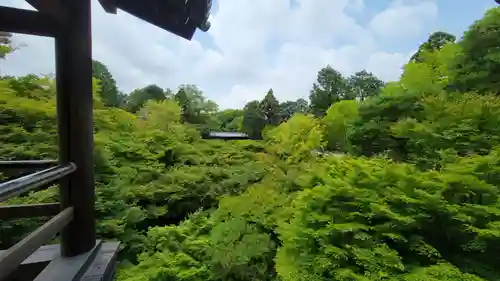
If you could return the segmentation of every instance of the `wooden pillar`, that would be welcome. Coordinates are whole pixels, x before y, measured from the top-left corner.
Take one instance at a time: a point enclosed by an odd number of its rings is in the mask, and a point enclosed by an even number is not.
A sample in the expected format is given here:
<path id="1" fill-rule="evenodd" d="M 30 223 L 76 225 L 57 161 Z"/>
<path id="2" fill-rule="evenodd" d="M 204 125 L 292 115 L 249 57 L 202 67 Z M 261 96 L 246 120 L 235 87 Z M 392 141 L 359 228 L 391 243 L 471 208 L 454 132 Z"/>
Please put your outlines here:
<path id="1" fill-rule="evenodd" d="M 74 220 L 61 232 L 61 252 L 63 256 L 69 257 L 81 254 L 90 250 L 94 247 L 96 239 L 95 234 L 93 159 L 93 124 L 91 30 L 91 0 L 73 0 L 69 1 L 60 1 L 65 18 L 63 29 L 55 38 L 57 93 L 57 106 L 59 137 L 59 162 L 64 163 L 72 162 L 77 165 L 77 170 L 60 182 L 60 200 L 62 209 L 72 206 L 74 207 Z"/>

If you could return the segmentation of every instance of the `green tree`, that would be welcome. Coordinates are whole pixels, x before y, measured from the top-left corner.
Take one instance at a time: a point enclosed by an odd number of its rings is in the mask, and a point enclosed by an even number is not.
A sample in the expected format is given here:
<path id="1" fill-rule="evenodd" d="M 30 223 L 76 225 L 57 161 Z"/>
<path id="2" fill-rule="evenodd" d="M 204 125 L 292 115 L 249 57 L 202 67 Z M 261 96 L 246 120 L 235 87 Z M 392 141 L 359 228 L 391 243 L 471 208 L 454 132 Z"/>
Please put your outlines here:
<path id="1" fill-rule="evenodd" d="M 346 82 L 344 78 L 341 73 L 334 69 L 329 65 L 327 65 L 318 72 L 317 78 L 317 82 L 313 84 L 313 87 L 309 95 L 311 109 L 312 113 L 316 116 L 324 116 L 329 107 L 334 103 L 340 101 L 344 96 L 346 92 Z"/>
<path id="2" fill-rule="evenodd" d="M 253 138 L 261 138 L 261 133 L 266 124 L 266 121 L 262 112 L 259 101 L 251 101 L 245 105 L 244 110 L 242 126 L 243 127 L 243 131 Z"/>
<path id="3" fill-rule="evenodd" d="M 116 107 L 120 106 L 121 102 L 120 92 L 119 92 L 117 87 L 116 82 L 106 66 L 102 63 L 96 60 L 93 60 L 92 63 L 93 76 L 100 81 L 100 91 L 99 93 L 103 101 L 106 106 L 111 106 Z"/>
<path id="4" fill-rule="evenodd" d="M 269 89 L 268 93 L 266 95 L 260 103 L 260 108 L 266 124 L 267 125 L 275 126 L 279 124 L 280 120 L 279 111 L 279 103 L 274 94 L 272 89 Z"/>
<path id="5" fill-rule="evenodd" d="M 140 111 L 140 115 L 143 119 L 147 120 L 150 125 L 165 131 L 169 131 L 171 125 L 175 125 L 176 123 L 180 123 L 181 119 L 180 107 L 175 101 L 166 99 L 162 101 L 148 100 Z"/>
<path id="6" fill-rule="evenodd" d="M 132 91 L 128 97 L 126 107 L 129 111 L 134 113 L 138 111 L 148 100 L 152 100 L 161 101 L 166 99 L 165 93 L 163 89 L 156 85 L 147 85 L 149 86 Z"/>
<path id="7" fill-rule="evenodd" d="M 344 100 L 337 103 L 333 104 L 327 112 L 326 116 L 322 120 L 322 122 L 325 127 L 325 132 L 327 144 L 327 148 L 332 151 L 351 152 L 351 149 L 349 137 L 350 137 L 349 132 L 357 118 L 359 105 L 357 101 L 353 100 Z"/>
<path id="8" fill-rule="evenodd" d="M 439 31 L 431 34 L 426 42 L 420 45 L 416 53 L 411 57 L 410 62 L 422 62 L 424 58 L 422 57 L 422 53 L 427 52 L 431 52 L 439 50 L 445 45 L 449 43 L 453 43 L 456 41 L 456 37 L 454 35 L 444 32 Z"/>
<path id="9" fill-rule="evenodd" d="M 14 46 L 12 42 L 12 33 L 1 31 L 0 32 L 0 66 L 1 64 L 1 60 L 5 59 L 7 56 L 20 48 L 25 46 L 25 44 L 21 44 L 17 46 Z M 0 69 L 0 79 L 2 76 L 1 67 Z"/>
<path id="10" fill-rule="evenodd" d="M 426 98 L 432 96 L 446 96 L 451 72 L 449 66 L 453 61 L 458 51 L 456 45 L 448 44 L 440 50 L 433 52 L 425 52 L 421 55 L 426 58 L 421 62 L 411 62 L 406 65 L 400 81 L 388 83 L 382 90 L 379 95 L 360 104 L 358 117 L 353 125 L 350 136 L 350 142 L 358 153 L 365 155 L 371 155 L 388 152 L 395 159 L 402 160 L 408 157 L 406 144 L 407 140 L 392 133 L 391 128 L 397 121 L 407 118 L 425 119 L 424 111 Z"/>
<path id="11" fill-rule="evenodd" d="M 286 121 L 292 116 L 296 113 L 308 114 L 308 108 L 309 110 L 308 102 L 301 98 L 295 101 L 287 101 L 279 104 L 280 110 L 280 114 L 279 112 L 281 122 Z"/>
<path id="12" fill-rule="evenodd" d="M 185 89 L 181 88 L 180 88 L 175 95 L 174 98 L 176 101 L 181 107 L 181 112 L 182 120 L 185 122 L 191 122 L 194 124 L 199 122 L 200 121 L 196 119 L 196 115 L 195 108 L 193 108 L 191 97 L 188 94 Z"/>
<path id="13" fill-rule="evenodd" d="M 243 131 L 243 123 L 244 117 L 243 115 L 235 118 L 229 123 L 227 125 L 224 129 L 226 130 L 224 131 L 237 132 Z"/>
<path id="14" fill-rule="evenodd" d="M 494 261 L 488 248 L 498 241 L 499 229 L 492 225 L 498 215 L 498 189 L 491 184 L 498 181 L 488 177 L 483 177 L 476 169 L 496 157 L 492 165 L 497 165 L 498 157 L 495 151 L 492 155 L 484 157 L 466 158 L 449 165 L 441 172 L 433 171 L 423 172 L 411 165 L 392 163 L 383 158 L 360 159 L 342 158 L 327 158 L 328 165 L 316 165 L 307 180 L 310 187 L 300 191 L 293 202 L 290 220 L 283 220 L 278 229 L 283 244 L 276 256 L 276 269 L 281 281 L 366 280 L 472 280 L 496 280 L 499 272 L 493 269 L 498 263 Z M 494 201 L 481 200 L 473 195 L 480 193 Z"/>
<path id="15" fill-rule="evenodd" d="M 214 116 L 217 120 L 217 130 L 224 131 L 237 131 L 240 129 L 241 125 L 242 118 L 244 113 L 243 110 L 235 109 L 228 109 L 217 112 Z"/>
<path id="16" fill-rule="evenodd" d="M 14 49 L 12 46 L 12 44 L 11 40 L 12 34 L 7 32 L 0 31 L 0 59 L 4 59 L 6 56 L 7 55 L 13 51 Z"/>
<path id="17" fill-rule="evenodd" d="M 203 92 L 194 85 L 181 85 L 178 90 L 174 97 L 174 98 L 178 103 L 181 107 L 182 117 L 182 121 L 193 124 L 200 124 L 198 125 L 207 124 L 212 116 L 216 113 L 218 109 L 218 105 L 214 102 L 205 98 Z"/>
<path id="18" fill-rule="evenodd" d="M 295 112 L 293 113 L 298 113 L 307 114 L 309 111 L 309 106 L 308 102 L 304 99 L 302 98 L 298 98 L 300 99 L 297 99 L 295 103 L 296 103 Z"/>
<path id="19" fill-rule="evenodd" d="M 348 89 L 344 99 L 356 99 L 361 100 L 378 95 L 385 83 L 379 79 L 371 73 L 364 70 L 355 73 L 348 78 L 346 82 Z"/>
<path id="20" fill-rule="evenodd" d="M 465 33 L 462 40 L 458 43 L 462 50 L 461 55 L 456 58 L 454 79 L 453 83 L 456 88 L 462 92 L 475 91 L 482 93 L 491 93 L 498 94 L 500 87 L 500 52 L 497 47 L 500 46 L 500 6 L 487 11 L 484 17 L 473 24 L 469 28 Z"/>
<path id="21" fill-rule="evenodd" d="M 209 236 L 213 246 L 209 251 L 215 274 L 222 280 L 276 280 L 274 261 L 275 252 L 280 242 L 275 230 L 278 223 L 282 218 L 281 212 L 287 203 L 287 195 L 274 186 L 266 184 L 256 184 L 238 196 L 227 196 L 221 199 L 219 207 L 213 214 L 214 225 Z"/>
<path id="22" fill-rule="evenodd" d="M 100 94 L 102 83 L 93 78 L 94 122 L 94 146 L 96 231 L 100 239 L 119 240 L 122 248 L 118 256 L 117 280 L 124 281 L 415 281 L 500 281 L 500 263 L 497 258 L 500 245 L 500 96 L 487 92 L 457 92 L 454 87 L 457 63 L 464 58 L 463 45 L 448 43 L 436 49 L 422 49 L 418 59 L 407 63 L 399 80 L 385 84 L 379 94 L 352 95 L 348 80 L 322 118 L 301 114 L 306 107 L 289 102 L 280 104 L 280 116 L 291 116 L 286 122 L 267 128 L 263 108 L 258 100 L 248 103 L 243 111 L 218 111 L 194 86 L 184 87 L 177 97 L 168 90 L 137 93 L 132 98 L 140 106 L 135 115 L 120 108 L 104 106 Z M 57 129 L 55 83 L 52 77 L 26 76 L 0 78 L 0 155 L 4 160 L 51 159 L 57 158 Z M 232 128 L 243 126 L 257 136 L 265 135 L 265 141 L 208 141 L 201 139 L 194 125 L 182 122 L 182 105 L 192 118 L 204 118 L 205 126 Z M 0 248 L 9 247 L 45 221 L 42 217 L 0 222 Z M 14 205 L 58 202 L 57 189 L 47 189 L 11 199 L 1 205 Z M 467 80 L 476 87 L 496 75 L 493 65 L 484 65 L 480 70 L 489 73 Z M 350 152 L 345 155 L 313 152 L 325 146 L 325 140 L 330 148 Z M 497 30 L 483 27 L 478 32 L 481 37 Z M 494 58 L 495 48 L 490 46 L 489 54 Z"/>
<path id="23" fill-rule="evenodd" d="M 286 122 L 270 130 L 266 135 L 269 145 L 269 150 L 277 155 L 287 163 L 292 164 L 311 159 L 314 150 L 320 149 L 324 147 L 324 130 L 320 122 L 312 116 L 304 115 L 299 113 L 296 114 Z"/>
<path id="24" fill-rule="evenodd" d="M 119 91 L 117 96 L 118 98 L 118 107 L 123 108 L 125 109 L 128 99 L 128 95 L 121 91 Z"/>

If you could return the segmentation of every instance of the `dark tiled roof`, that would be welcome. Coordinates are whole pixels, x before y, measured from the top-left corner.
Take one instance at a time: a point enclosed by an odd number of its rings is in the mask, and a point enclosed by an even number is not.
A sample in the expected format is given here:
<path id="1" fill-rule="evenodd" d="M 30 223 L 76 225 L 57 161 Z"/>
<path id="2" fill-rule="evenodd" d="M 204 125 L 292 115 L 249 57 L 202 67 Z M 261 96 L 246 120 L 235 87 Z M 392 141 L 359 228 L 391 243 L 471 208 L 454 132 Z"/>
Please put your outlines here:
<path id="1" fill-rule="evenodd" d="M 211 8 L 211 0 L 133 0 L 100 0 L 101 4 L 108 13 L 116 13 L 117 8 L 170 32 L 186 39 L 191 40 L 197 28 L 207 31 L 209 27 L 209 23 L 207 24 L 208 15 Z"/>
<path id="2" fill-rule="evenodd" d="M 211 139 L 249 139 L 249 137 L 247 134 L 238 132 L 209 132 L 209 133 L 204 135 L 204 138 Z"/>

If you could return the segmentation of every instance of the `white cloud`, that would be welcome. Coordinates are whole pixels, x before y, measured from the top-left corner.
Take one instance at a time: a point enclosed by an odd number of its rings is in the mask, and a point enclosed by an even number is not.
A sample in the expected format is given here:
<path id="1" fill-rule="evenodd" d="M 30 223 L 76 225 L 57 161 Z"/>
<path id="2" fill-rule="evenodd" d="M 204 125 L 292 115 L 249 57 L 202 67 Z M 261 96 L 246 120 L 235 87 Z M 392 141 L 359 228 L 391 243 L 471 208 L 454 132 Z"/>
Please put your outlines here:
<path id="1" fill-rule="evenodd" d="M 424 31 L 426 22 L 436 19 L 438 15 L 438 8 L 434 0 L 425 0 L 417 2 L 413 4 L 400 0 L 398 0 L 391 3 L 391 5 L 385 10 L 372 18 L 368 25 L 369 29 L 377 36 L 383 39 L 403 39 L 420 34 Z"/>
<path id="2" fill-rule="evenodd" d="M 106 15 L 97 2 L 93 6 L 93 57 L 106 64 L 117 80 L 119 87 L 126 91 L 152 83 L 168 88 L 174 88 L 183 83 L 197 84 L 210 98 L 215 100 L 223 107 L 241 107 L 248 101 L 262 98 L 270 87 L 280 100 L 295 99 L 301 97 L 306 97 L 319 69 L 328 63 L 346 75 L 365 68 L 387 80 L 398 78 L 401 66 L 407 61 L 409 53 L 393 53 L 380 49 L 378 41 L 398 37 L 403 33 L 408 34 L 422 33 L 426 23 L 433 20 L 437 14 L 435 3 L 431 1 L 411 4 L 398 0 L 376 15 L 364 26 L 357 22 L 355 16 L 364 16 L 365 6 L 370 2 L 341 0 L 219 0 L 212 13 L 212 27 L 208 34 L 195 36 L 196 40 L 188 41 L 174 36 L 158 28 L 120 11 L 118 15 Z M 2 66 L 2 70 L 15 75 L 31 72 L 46 73 L 54 71 L 53 43 L 51 39 L 28 36 L 19 36 L 15 39 L 25 42 L 28 46 L 9 57 Z M 208 37 L 213 43 L 207 43 L 201 37 Z"/>

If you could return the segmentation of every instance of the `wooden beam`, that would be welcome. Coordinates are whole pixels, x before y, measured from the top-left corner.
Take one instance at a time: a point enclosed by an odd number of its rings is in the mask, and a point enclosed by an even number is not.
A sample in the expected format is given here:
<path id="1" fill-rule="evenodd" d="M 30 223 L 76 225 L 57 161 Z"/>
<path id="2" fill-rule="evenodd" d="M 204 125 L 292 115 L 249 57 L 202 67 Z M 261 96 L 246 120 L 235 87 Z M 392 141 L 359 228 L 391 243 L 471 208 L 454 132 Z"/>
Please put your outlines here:
<path id="1" fill-rule="evenodd" d="M 51 16 L 60 23 L 63 24 L 67 21 L 67 16 L 64 12 L 61 6 L 60 0 L 26 0 L 28 3 L 40 12 Z"/>
<path id="2" fill-rule="evenodd" d="M 89 251 L 94 248 L 96 240 L 95 227 L 95 205 L 93 149 L 93 110 L 92 77 L 91 26 L 91 0 L 68 0 L 60 3 L 68 17 L 64 30 L 55 39 L 56 63 L 57 111 L 59 143 L 59 162 L 64 163 L 75 163 L 78 169 L 60 182 L 60 196 L 61 208 L 75 207 L 75 219 L 61 232 L 61 247 L 62 255 L 66 257 L 76 256 Z"/>
<path id="3" fill-rule="evenodd" d="M 51 16 L 39 12 L 27 10 L 8 7 L 0 6 L 0 30 L 8 32 L 17 33 L 51 37 L 55 37 L 61 26 Z"/>
<path id="4" fill-rule="evenodd" d="M 45 204 L 41 204 L 19 205 L 10 205 L 0 206 L 0 221 L 3 221 L 11 219 L 26 218 L 35 217 L 52 216 L 57 215 L 60 211 L 60 203 L 47 203 Z"/>
<path id="5" fill-rule="evenodd" d="M 4 252 L 2 256 L 0 256 L 0 281 L 5 278 L 27 258 L 45 243 L 52 238 L 66 226 L 73 218 L 74 212 L 74 208 L 68 208 L 63 211 L 53 218 L 19 242 Z"/>

